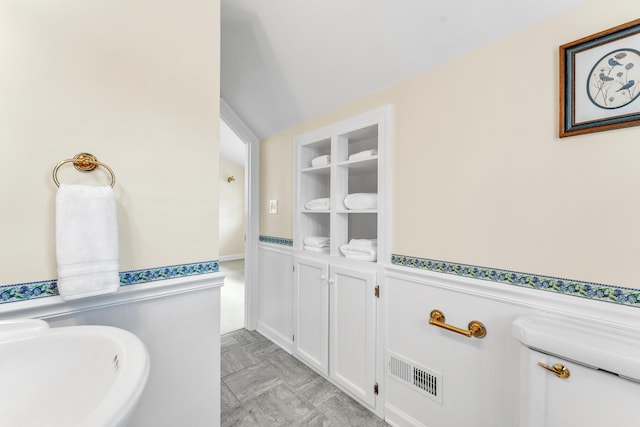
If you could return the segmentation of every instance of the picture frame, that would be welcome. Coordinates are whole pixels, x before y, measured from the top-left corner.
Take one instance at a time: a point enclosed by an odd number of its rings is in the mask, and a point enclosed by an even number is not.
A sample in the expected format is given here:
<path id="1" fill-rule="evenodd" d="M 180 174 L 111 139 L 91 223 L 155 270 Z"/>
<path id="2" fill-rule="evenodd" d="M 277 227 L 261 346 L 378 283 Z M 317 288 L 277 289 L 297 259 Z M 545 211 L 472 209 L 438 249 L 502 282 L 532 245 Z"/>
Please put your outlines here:
<path id="1" fill-rule="evenodd" d="M 564 137 L 640 125 L 640 18 L 632 21 L 560 46 L 559 51 L 559 137 Z"/>

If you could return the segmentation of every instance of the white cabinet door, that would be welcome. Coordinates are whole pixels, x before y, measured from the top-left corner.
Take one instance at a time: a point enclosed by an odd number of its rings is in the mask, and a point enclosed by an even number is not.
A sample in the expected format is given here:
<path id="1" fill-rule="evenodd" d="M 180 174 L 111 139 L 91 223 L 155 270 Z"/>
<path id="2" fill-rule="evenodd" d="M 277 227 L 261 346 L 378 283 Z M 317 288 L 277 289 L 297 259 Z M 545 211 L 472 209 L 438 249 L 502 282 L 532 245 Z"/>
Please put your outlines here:
<path id="1" fill-rule="evenodd" d="M 376 373 L 376 311 L 377 299 L 375 295 L 376 279 L 376 273 L 350 268 L 332 266 L 330 277 L 330 377 L 336 382 L 364 402 L 375 408 L 376 402 L 376 396 L 374 392 Z"/>
<path id="2" fill-rule="evenodd" d="M 329 355 L 328 319 L 329 311 L 328 266 L 329 264 L 306 258 L 296 258 L 295 265 L 296 278 L 295 297 L 295 315 L 294 354 L 322 374 L 328 375 Z"/>

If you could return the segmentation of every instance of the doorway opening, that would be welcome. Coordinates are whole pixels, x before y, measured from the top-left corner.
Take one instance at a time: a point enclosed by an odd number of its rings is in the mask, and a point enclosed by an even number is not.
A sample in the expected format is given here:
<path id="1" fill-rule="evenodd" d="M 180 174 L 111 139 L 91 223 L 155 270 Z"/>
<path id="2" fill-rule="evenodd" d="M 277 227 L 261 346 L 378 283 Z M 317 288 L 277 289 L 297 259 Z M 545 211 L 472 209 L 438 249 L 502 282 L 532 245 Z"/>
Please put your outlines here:
<path id="1" fill-rule="evenodd" d="M 225 284 L 221 291 L 221 334 L 244 328 L 251 330 L 255 330 L 256 306 L 253 296 L 258 294 L 254 289 L 257 283 L 257 251 L 259 220 L 259 189 L 258 185 L 259 171 L 259 140 L 221 97 L 220 102 L 220 135 L 219 202 L 220 206 L 219 219 L 219 253 L 220 271 L 226 275 Z"/>

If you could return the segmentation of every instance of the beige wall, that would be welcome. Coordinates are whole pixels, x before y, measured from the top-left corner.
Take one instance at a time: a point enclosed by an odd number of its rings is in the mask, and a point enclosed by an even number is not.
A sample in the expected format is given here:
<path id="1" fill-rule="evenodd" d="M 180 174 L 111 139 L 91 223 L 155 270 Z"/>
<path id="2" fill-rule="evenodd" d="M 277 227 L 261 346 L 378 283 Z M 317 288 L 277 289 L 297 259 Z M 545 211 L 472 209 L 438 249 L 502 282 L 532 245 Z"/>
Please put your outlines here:
<path id="1" fill-rule="evenodd" d="M 127 270 L 217 259 L 218 248 L 219 5 L 219 1 L 140 0 L 135 2 L 89 1 L 0 0 L 0 195 L 0 257 L 2 264 L 0 284 L 18 283 L 56 278 L 54 226 L 54 201 L 56 189 L 50 174 L 56 163 L 84 151 L 92 153 L 113 168 L 117 178 L 115 190 L 119 214 L 120 270 Z M 64 183 L 83 183 L 106 184 L 109 178 L 100 172 L 81 174 L 68 164 L 60 169 L 59 180 Z"/>
<path id="2" fill-rule="evenodd" d="M 557 135 L 558 95 L 558 46 L 628 21 L 640 15 L 640 3 L 635 0 L 594 0 L 566 13 L 387 88 L 355 102 L 270 137 L 261 144 L 261 234 L 292 238 L 293 224 L 290 214 L 266 215 L 267 201 L 271 194 L 279 194 L 281 205 L 290 207 L 293 196 L 292 138 L 298 134 L 386 104 L 394 105 L 391 253 L 639 288 L 636 267 L 640 254 L 640 131 L 638 127 L 559 139 Z"/>
<path id="3" fill-rule="evenodd" d="M 223 157 L 220 157 L 219 188 L 219 193 L 220 197 L 219 204 L 219 253 L 220 257 L 240 254 L 244 255 L 245 217 L 245 170 L 244 166 L 234 163 Z M 228 177 L 232 176 L 236 179 L 228 183 Z"/>

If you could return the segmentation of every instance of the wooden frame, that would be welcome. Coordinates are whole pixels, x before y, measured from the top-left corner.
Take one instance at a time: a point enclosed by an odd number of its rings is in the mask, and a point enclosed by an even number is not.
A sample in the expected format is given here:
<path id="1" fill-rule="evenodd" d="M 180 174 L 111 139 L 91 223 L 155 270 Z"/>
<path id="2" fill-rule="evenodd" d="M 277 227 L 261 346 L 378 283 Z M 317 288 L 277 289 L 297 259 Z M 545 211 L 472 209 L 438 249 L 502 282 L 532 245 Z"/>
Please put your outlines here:
<path id="1" fill-rule="evenodd" d="M 559 85 L 559 136 L 564 137 L 613 129 L 640 125 L 640 18 L 587 37 L 560 46 L 559 51 L 560 78 Z"/>

